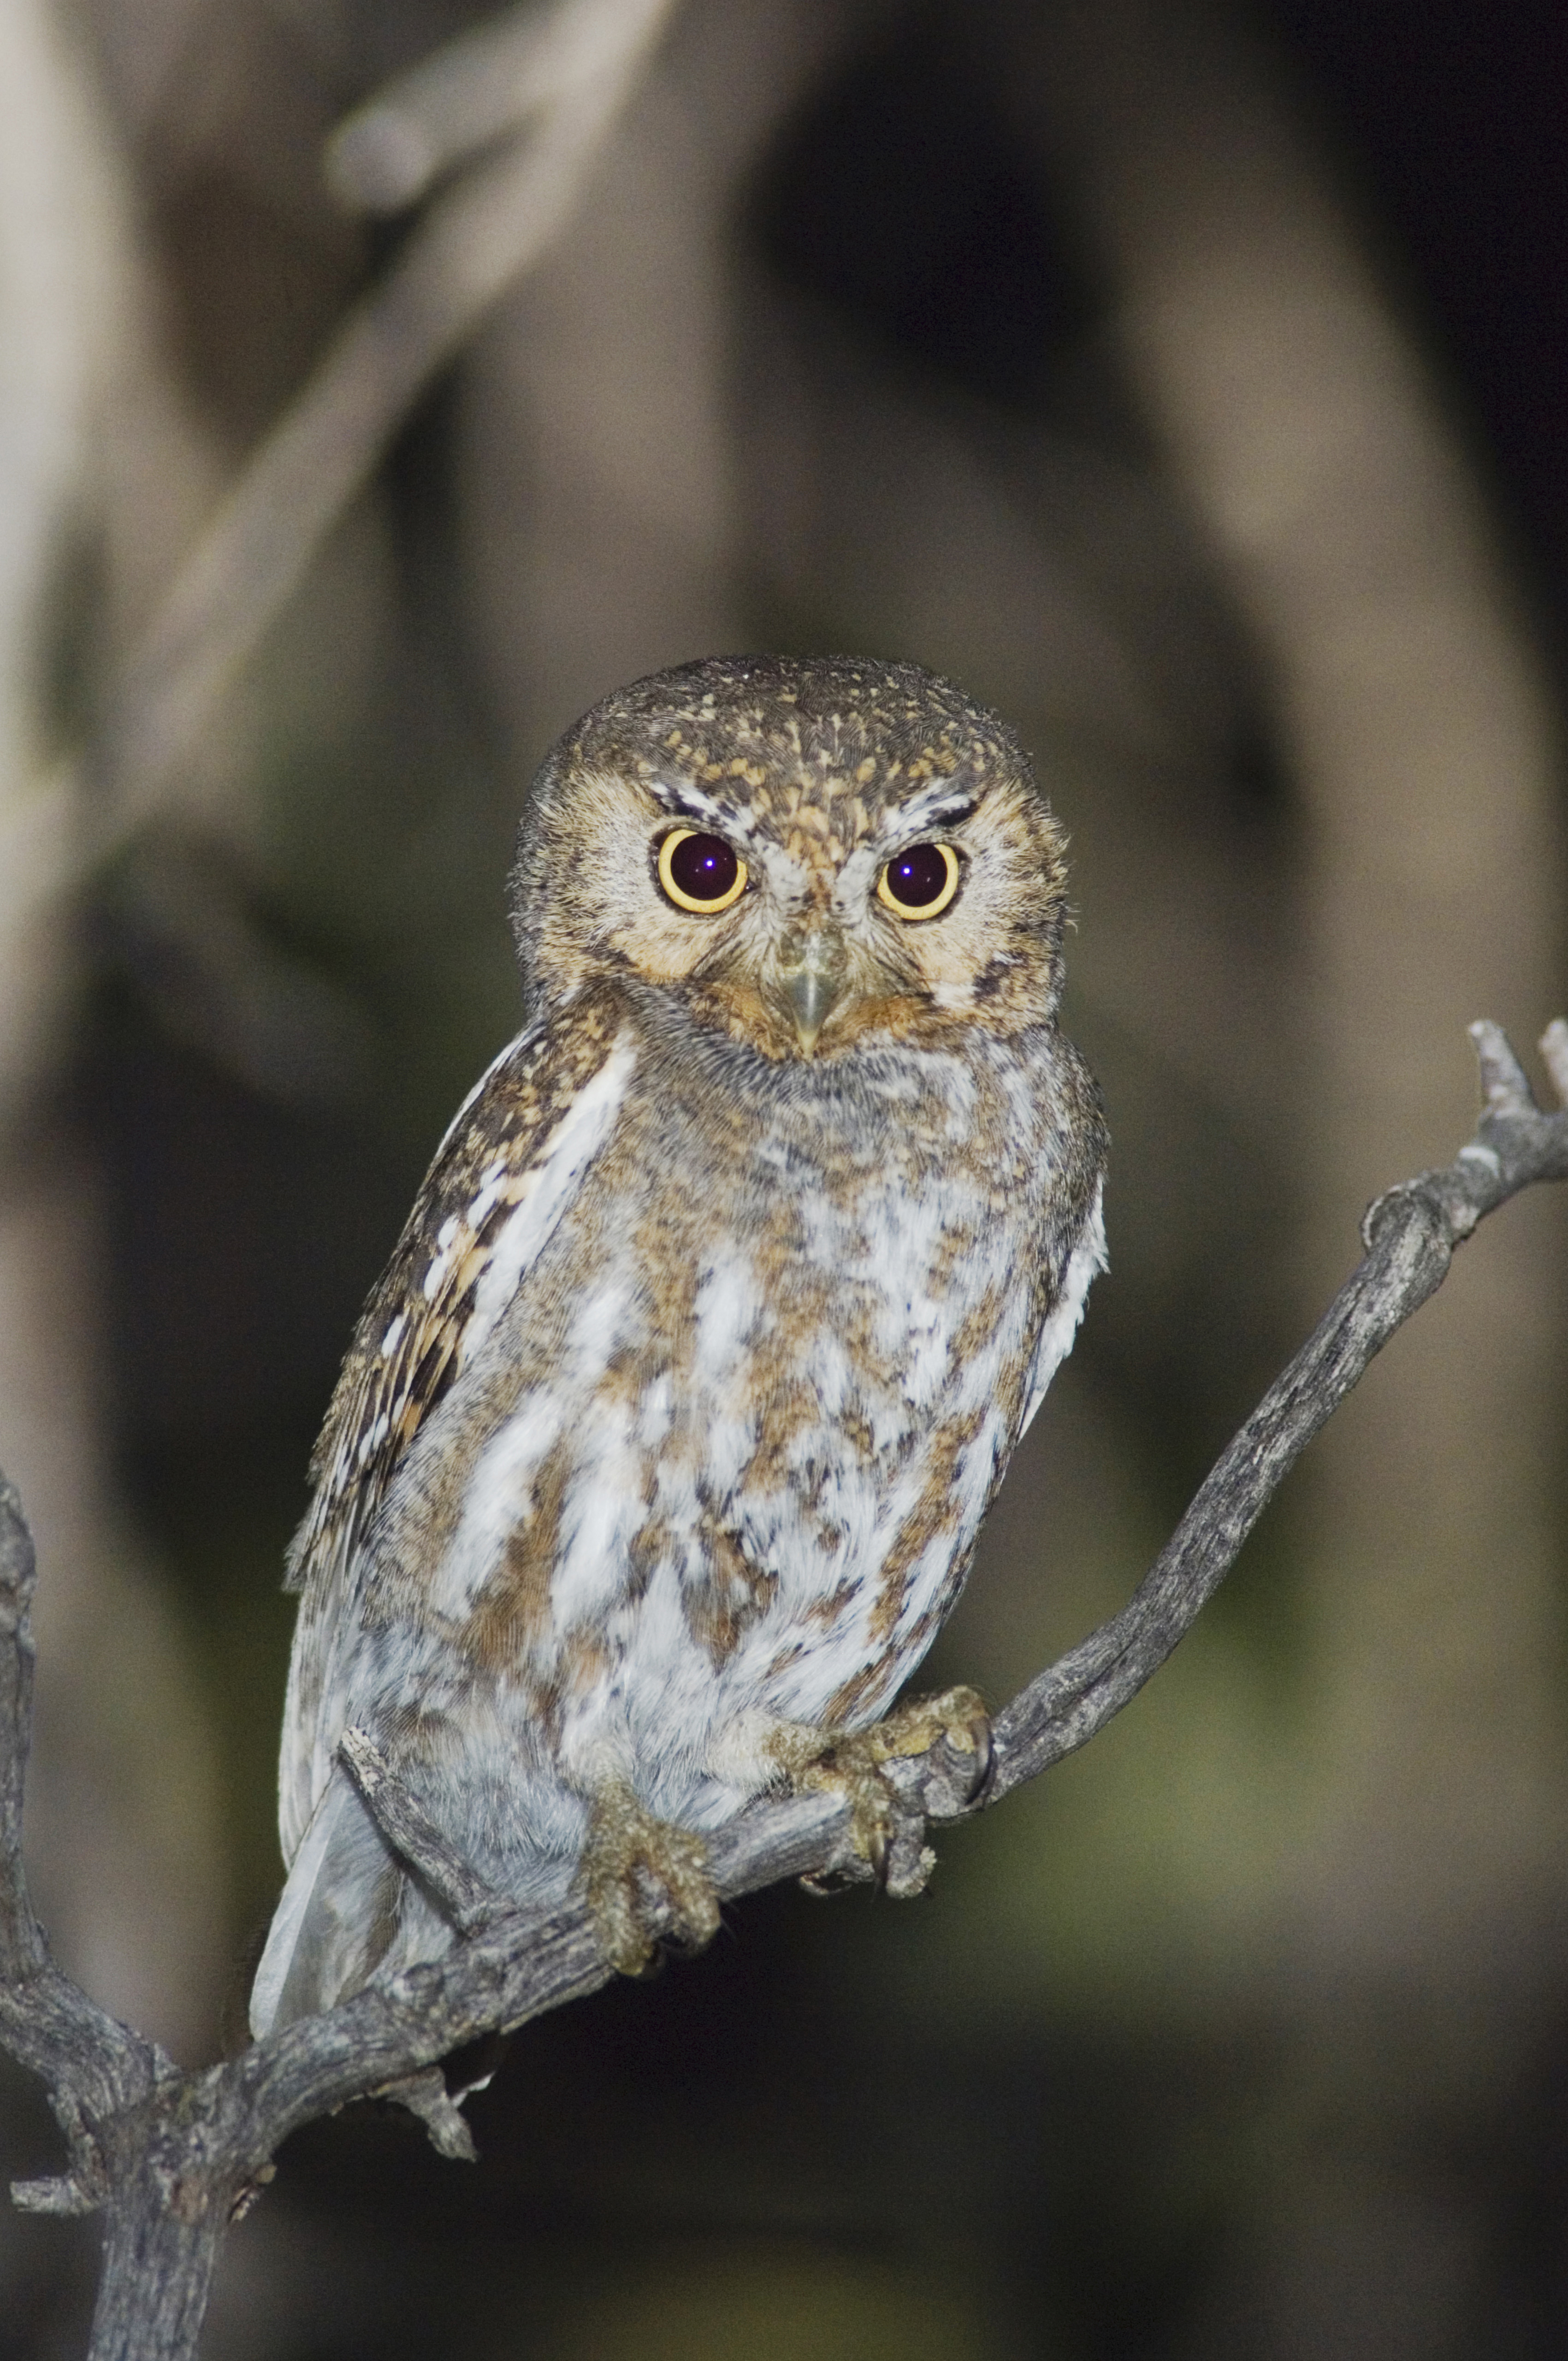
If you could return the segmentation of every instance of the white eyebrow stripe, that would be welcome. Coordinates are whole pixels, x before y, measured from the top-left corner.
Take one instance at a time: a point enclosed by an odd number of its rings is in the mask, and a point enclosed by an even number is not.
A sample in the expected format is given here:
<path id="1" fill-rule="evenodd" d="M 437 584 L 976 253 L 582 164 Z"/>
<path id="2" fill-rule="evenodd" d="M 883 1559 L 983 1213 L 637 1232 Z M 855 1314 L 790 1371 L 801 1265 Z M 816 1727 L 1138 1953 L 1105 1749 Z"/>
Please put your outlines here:
<path id="1" fill-rule="evenodd" d="M 719 832 L 748 843 L 756 836 L 755 823 L 745 812 L 708 796 L 692 785 L 666 780 L 649 781 L 650 787 L 672 817 L 706 820 Z"/>
<path id="2" fill-rule="evenodd" d="M 977 807 L 982 796 L 972 782 L 959 785 L 946 779 L 914 798 L 884 812 L 876 832 L 879 840 L 894 842 L 919 836 L 935 822 L 948 817 L 967 818 Z"/>
<path id="3" fill-rule="evenodd" d="M 905 803 L 887 807 L 873 819 L 870 839 L 879 849 L 897 850 L 904 843 L 915 840 L 945 818 L 967 818 L 982 800 L 983 790 L 973 779 L 943 778 Z M 702 822 L 748 848 L 764 840 L 757 820 L 742 807 L 710 796 L 691 782 L 657 776 L 646 784 L 670 817 Z"/>

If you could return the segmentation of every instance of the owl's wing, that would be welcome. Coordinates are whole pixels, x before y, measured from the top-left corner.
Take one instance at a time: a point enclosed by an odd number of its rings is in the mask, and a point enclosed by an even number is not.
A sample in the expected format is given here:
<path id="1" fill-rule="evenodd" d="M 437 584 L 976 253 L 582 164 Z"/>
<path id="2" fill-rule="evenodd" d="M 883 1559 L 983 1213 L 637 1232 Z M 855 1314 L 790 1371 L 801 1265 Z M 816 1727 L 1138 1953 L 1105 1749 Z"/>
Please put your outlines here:
<path id="1" fill-rule="evenodd" d="M 634 1044 L 609 1009 L 590 1005 L 524 1032 L 500 1054 L 452 1122 L 388 1266 L 358 1323 L 312 1465 L 317 1491 L 291 1554 L 290 1583 L 303 1591 L 291 1667 L 280 1774 L 280 1829 L 290 1872 L 257 1973 L 250 2010 L 256 2033 L 330 2003 L 365 1980 L 400 1918 L 417 1904 L 334 1757 L 353 1701 L 338 1659 L 351 1655 L 361 1607 L 365 1543 L 400 1464 L 424 1422 L 495 1323 L 552 1235 L 613 1125 L 635 1057 Z M 442 1928 L 433 1919 L 420 1955 L 439 1950 Z"/>
<path id="2" fill-rule="evenodd" d="M 330 1668 L 339 1636 L 357 1619 L 367 1538 L 402 1460 L 424 1423 L 484 1339 L 548 1241 L 611 1127 L 635 1054 L 611 1010 L 589 1005 L 564 1021 L 528 1028 L 501 1053 L 457 1114 L 430 1169 L 393 1254 L 357 1324 L 312 1464 L 315 1495 L 291 1553 L 289 1585 L 303 1592 L 291 1663 L 281 1774 L 282 1841 L 291 1861 L 328 1776 L 339 1730 L 323 1726 L 332 1715 Z"/>
<path id="3" fill-rule="evenodd" d="M 603 1021 L 565 1028 L 531 1027 L 507 1047 L 469 1095 L 442 1142 L 384 1274 L 367 1301 L 349 1348 L 312 1463 L 313 1501 L 291 1551 L 288 1587 L 307 1589 L 323 1567 L 353 1554 L 414 1436 L 490 1328 L 554 1228 L 608 1131 L 631 1065 L 632 1049 Z"/>
<path id="4" fill-rule="evenodd" d="M 1058 1292 L 1040 1333 L 1030 1374 L 1019 1436 L 1025 1433 L 1039 1409 L 1052 1379 L 1073 1344 L 1083 1313 L 1088 1289 L 1096 1273 L 1107 1267 L 1103 1214 L 1103 1180 L 1095 1181 L 1092 1198 L 1067 1261 Z"/>

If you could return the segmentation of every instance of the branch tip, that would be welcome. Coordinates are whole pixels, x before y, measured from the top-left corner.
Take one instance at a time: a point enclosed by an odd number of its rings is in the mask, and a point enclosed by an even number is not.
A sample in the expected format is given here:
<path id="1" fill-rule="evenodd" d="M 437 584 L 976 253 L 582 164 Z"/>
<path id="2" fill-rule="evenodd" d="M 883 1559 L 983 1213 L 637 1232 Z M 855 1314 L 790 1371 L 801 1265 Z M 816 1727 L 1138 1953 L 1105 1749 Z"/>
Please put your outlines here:
<path id="1" fill-rule="evenodd" d="M 1489 1020 L 1477 1020 L 1467 1028 L 1475 1047 L 1486 1113 L 1500 1117 L 1523 1115 L 1539 1111 L 1528 1079 L 1502 1027 Z"/>
<path id="2" fill-rule="evenodd" d="M 1552 1021 L 1541 1037 L 1539 1046 L 1555 1093 L 1564 1107 L 1568 1107 L 1568 1019 L 1561 1016 Z"/>
<path id="3" fill-rule="evenodd" d="M 371 2095 L 394 2102 L 414 2114 L 422 2125 L 433 2147 L 445 2160 L 477 2162 L 478 2153 L 471 2129 L 456 2101 L 448 2093 L 441 2068 L 436 2066 L 389 2084 Z"/>
<path id="4" fill-rule="evenodd" d="M 12 2181 L 9 2191 L 13 2205 L 20 2212 L 58 2216 L 81 2216 L 99 2209 L 105 2198 L 87 2192 L 72 2176 L 53 2176 Z"/>
<path id="5" fill-rule="evenodd" d="M 328 137 L 323 153 L 323 174 L 330 192 L 345 211 L 391 215 L 412 205 L 425 192 L 435 176 L 439 161 L 417 120 L 393 104 L 374 104 L 350 116 Z"/>

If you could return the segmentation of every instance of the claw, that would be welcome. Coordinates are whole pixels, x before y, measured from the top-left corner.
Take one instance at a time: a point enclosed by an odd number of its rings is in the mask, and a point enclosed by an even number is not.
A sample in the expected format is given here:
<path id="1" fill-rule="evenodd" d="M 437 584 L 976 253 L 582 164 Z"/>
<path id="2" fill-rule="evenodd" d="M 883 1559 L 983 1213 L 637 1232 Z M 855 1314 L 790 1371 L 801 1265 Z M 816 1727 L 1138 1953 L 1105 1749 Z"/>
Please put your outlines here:
<path id="1" fill-rule="evenodd" d="M 969 1724 L 974 1749 L 975 1765 L 973 1779 L 966 1800 L 971 1803 L 979 1802 L 990 1785 L 994 1767 L 994 1741 L 992 1723 L 989 1715 L 982 1713 Z"/>
<path id="2" fill-rule="evenodd" d="M 819 1872 L 804 1873 L 796 1880 L 800 1889 L 815 1900 L 832 1900 L 853 1886 L 869 1882 L 850 1867 L 835 1867 Z"/>
<path id="3" fill-rule="evenodd" d="M 872 1868 L 874 1885 L 878 1891 L 886 1891 L 890 1855 L 890 1832 L 885 1820 L 878 1819 L 866 1835 L 866 1856 Z"/>

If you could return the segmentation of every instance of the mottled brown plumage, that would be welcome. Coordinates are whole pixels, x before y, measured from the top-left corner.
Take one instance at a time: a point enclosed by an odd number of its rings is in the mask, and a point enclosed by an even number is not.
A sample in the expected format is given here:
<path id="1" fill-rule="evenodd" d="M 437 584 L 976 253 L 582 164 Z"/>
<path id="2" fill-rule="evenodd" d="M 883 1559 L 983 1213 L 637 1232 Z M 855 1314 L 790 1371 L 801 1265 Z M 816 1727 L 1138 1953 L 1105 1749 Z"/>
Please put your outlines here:
<path id="1" fill-rule="evenodd" d="M 823 1753 L 883 1714 L 954 1602 L 1005 1459 L 1069 1342 L 1101 1249 L 1102 1130 L 1094 1085 L 1055 1023 L 1065 891 L 1061 840 L 1011 732 L 952 686 L 910 666 L 744 658 L 682 667 L 613 696 L 567 734 L 543 770 L 524 827 L 513 905 L 530 1020 L 457 1115 L 353 1342 L 313 1467 L 318 1488 L 292 1561 L 302 1591 L 283 1757 L 283 1839 L 291 1868 L 252 2004 L 258 2027 L 336 1996 L 375 1970 L 440 1949 L 446 1931 L 392 1862 L 334 1759 L 345 1722 L 363 1723 L 483 1872 L 522 1894 L 559 1894 L 581 1870 L 618 1955 L 638 1949 L 624 1904 L 639 1860 L 694 1905 L 690 1839 Z"/>

